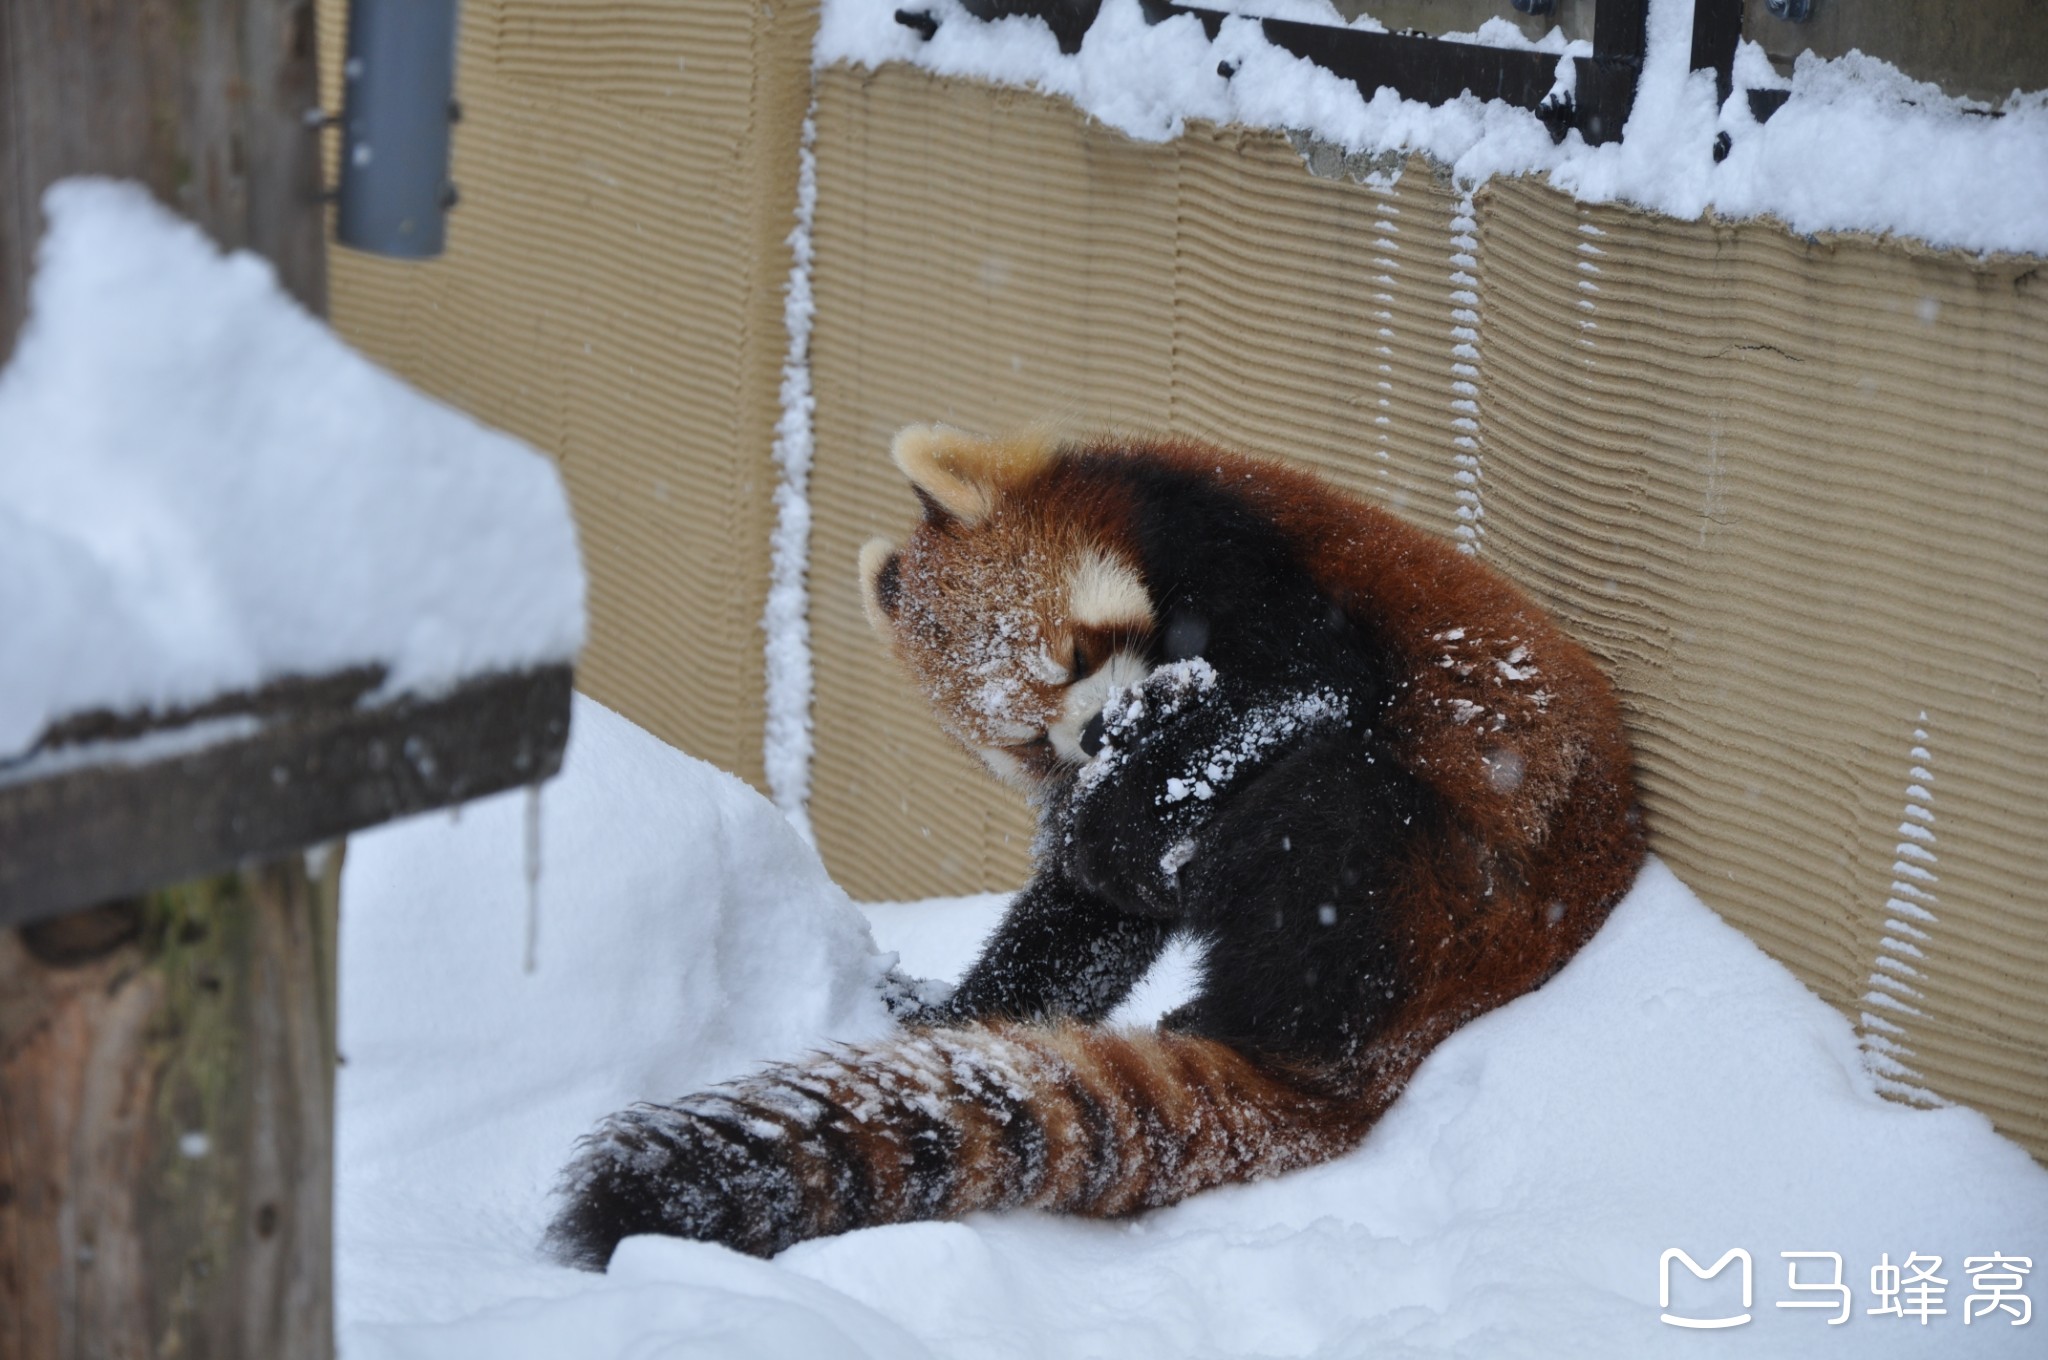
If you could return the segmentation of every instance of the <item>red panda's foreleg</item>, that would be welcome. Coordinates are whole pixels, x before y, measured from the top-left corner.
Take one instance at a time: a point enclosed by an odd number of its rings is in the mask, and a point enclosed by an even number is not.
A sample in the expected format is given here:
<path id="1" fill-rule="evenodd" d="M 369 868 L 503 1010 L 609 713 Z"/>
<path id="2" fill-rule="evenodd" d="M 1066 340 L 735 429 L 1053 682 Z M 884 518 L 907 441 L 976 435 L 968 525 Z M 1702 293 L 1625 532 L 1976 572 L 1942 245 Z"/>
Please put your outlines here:
<path id="1" fill-rule="evenodd" d="M 1047 864 L 1016 898 L 949 1000 L 912 1020 L 940 1024 L 999 1019 L 1030 1021 L 1066 1018 L 1098 1022 L 1116 1008 L 1160 955 L 1171 933 L 1170 922 L 1132 915 L 1073 885 L 1055 864 Z"/>

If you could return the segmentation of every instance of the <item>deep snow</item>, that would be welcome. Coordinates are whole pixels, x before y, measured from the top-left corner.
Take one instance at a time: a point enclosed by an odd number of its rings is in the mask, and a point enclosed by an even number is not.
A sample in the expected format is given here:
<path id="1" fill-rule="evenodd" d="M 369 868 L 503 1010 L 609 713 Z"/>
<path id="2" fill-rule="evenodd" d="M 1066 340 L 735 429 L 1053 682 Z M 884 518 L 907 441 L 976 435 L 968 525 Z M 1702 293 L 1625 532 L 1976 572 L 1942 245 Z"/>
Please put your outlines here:
<path id="1" fill-rule="evenodd" d="M 1877 1096 L 1848 1025 L 1654 863 L 1593 944 L 1551 984 L 1452 1037 L 1360 1150 L 1333 1164 L 1261 1185 L 1226 1188 L 1123 1224 L 1019 1214 L 883 1228 L 801 1245 L 766 1263 L 703 1244 L 635 1238 L 602 1278 L 541 1264 L 534 1254 L 554 1177 L 580 1132 L 631 1100 L 667 1098 L 832 1039 L 871 1035 L 886 1026 L 867 926 L 915 972 L 959 969 L 1000 908 L 1000 898 L 854 909 L 780 814 L 752 791 L 579 697 L 565 771 L 543 796 L 547 927 L 534 973 L 522 972 L 523 794 L 358 835 L 350 844 L 343 891 L 339 1263 L 343 1355 L 444 1357 L 1297 1355 L 1634 1357 L 1659 1354 L 2015 1356 L 2038 1353 L 2036 1331 L 2001 1315 L 1962 1322 L 1966 1254 L 2048 1255 L 2048 1175 L 1969 1109 L 1915 1110 Z M 1755 1258 L 1753 1321 L 1722 1336 L 1659 1322 L 1658 1256 L 1676 1245 L 1706 1264 L 1736 1246 Z M 1869 1268 L 1916 1252 L 1944 1256 L 1948 1312 L 1928 1324 L 1870 1315 Z M 1855 1313 L 1831 1328 L 1824 1312 L 1785 1310 L 1787 1251 L 1841 1252 Z M 1707 1317 L 1734 1311 L 1731 1277 L 1696 1286 L 1680 1271 L 1672 1311 Z M 1154 1012 L 1173 1000 L 1172 979 L 1148 984 Z"/>
<path id="2" fill-rule="evenodd" d="M 573 657 L 583 638 L 583 580 L 565 495 L 552 464 L 520 443 L 428 398 L 361 358 L 282 292 L 268 263 L 248 253 L 221 254 L 200 230 L 157 206 L 139 186 L 77 179 L 50 188 L 26 323 L 0 385 L 0 764 L 17 755 L 53 720 L 84 710 L 183 706 L 282 677 L 379 662 L 389 669 L 384 695 L 434 690 L 477 674 Z"/>

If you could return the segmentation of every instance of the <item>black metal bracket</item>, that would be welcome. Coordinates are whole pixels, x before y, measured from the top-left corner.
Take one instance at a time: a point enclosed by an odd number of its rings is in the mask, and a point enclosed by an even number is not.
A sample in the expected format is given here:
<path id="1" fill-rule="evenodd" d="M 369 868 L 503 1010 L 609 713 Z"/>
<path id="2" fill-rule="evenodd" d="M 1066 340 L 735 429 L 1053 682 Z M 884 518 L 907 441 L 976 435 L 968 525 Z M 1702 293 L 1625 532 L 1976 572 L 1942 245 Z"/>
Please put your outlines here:
<path id="1" fill-rule="evenodd" d="M 1568 100 L 1553 98 L 1559 59 L 1550 53 L 1498 48 L 1409 34 L 1371 32 L 1276 19 L 1260 20 L 1267 41 L 1352 81 L 1368 99 L 1378 88 L 1392 88 L 1404 98 L 1438 105 L 1466 92 L 1537 112 L 1559 141 L 1574 127 L 1593 145 L 1618 140 L 1632 108 L 1645 54 L 1648 0 L 1598 0 L 1594 13 L 1593 55 L 1574 59 L 1576 88 Z M 1699 0 L 1695 11 L 1692 66 L 1714 70 L 1724 100 L 1730 86 L 1733 56 L 1741 25 L 1742 0 Z M 1147 20 L 1155 23 L 1182 14 L 1195 16 L 1213 40 L 1226 14 L 1164 0 L 1141 0 Z"/>
<path id="2" fill-rule="evenodd" d="M 1762 88 L 1752 88 L 1746 92 L 1749 107 L 1754 120 L 1759 123 L 1765 122 L 1789 101 L 1790 89 Z"/>
<path id="3" fill-rule="evenodd" d="M 1716 79 L 1717 107 L 1726 103 L 1732 92 L 1732 68 L 1734 55 L 1741 36 L 1743 9 L 1742 0 L 1695 0 L 1691 55 L 1691 67 L 1695 70 L 1713 70 Z"/>
<path id="4" fill-rule="evenodd" d="M 923 41 L 930 41 L 937 33 L 939 26 L 939 20 L 928 11 L 899 9 L 894 12 L 895 21 L 917 33 Z"/>
<path id="5" fill-rule="evenodd" d="M 1554 54 L 1451 41 L 1414 33 L 1372 32 L 1272 18 L 1259 20 L 1267 41 L 1353 82 L 1368 99 L 1380 88 L 1392 88 L 1404 98 L 1437 105 L 1465 93 L 1535 111 L 1559 142 L 1575 127 L 1593 145 L 1618 140 L 1631 112 L 1645 56 L 1648 0 L 1596 0 L 1592 56 L 1575 58 L 1575 90 L 1567 97 L 1554 97 L 1558 60 Z M 1691 67 L 1715 72 L 1719 101 L 1725 102 L 1732 90 L 1732 60 L 1741 31 L 1743 0 L 1696 0 L 1692 40 Z M 982 20 L 1028 16 L 1044 20 L 1068 55 L 1078 52 L 1098 12 L 1101 0 L 962 0 L 969 13 Z M 1155 24 L 1181 15 L 1194 17 L 1213 41 L 1230 13 L 1166 0 L 1140 0 L 1146 21 Z M 929 12 L 897 11 L 896 19 L 930 38 L 939 23 Z"/>
<path id="6" fill-rule="evenodd" d="M 962 7 L 970 14 L 985 21 L 1016 16 L 1036 17 L 1045 22 L 1052 31 L 1063 54 L 1071 56 L 1079 51 L 1085 35 L 1099 13 L 1101 0 L 961 0 Z"/>

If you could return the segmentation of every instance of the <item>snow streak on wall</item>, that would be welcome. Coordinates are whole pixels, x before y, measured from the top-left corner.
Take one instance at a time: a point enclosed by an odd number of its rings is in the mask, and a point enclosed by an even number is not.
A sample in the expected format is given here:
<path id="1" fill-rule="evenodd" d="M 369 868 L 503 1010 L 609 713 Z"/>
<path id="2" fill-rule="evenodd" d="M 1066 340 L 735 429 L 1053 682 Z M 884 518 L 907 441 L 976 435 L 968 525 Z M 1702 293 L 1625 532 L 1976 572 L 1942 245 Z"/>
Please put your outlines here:
<path id="1" fill-rule="evenodd" d="M 915 506 L 885 461 L 889 433 L 911 419 L 995 429 L 1031 421 L 1176 429 L 1302 459 L 1483 554 L 1544 598 L 1614 669 L 1628 697 L 1658 849 L 1702 895 L 1852 1018 L 1868 1012 L 1880 956 L 1908 964 L 1913 1013 L 1883 1008 L 1897 1034 L 1865 1023 L 1866 1051 L 1909 1063 L 1908 1085 L 1980 1106 L 2039 1153 L 2048 1152 L 2047 815 L 2038 788 L 2048 761 L 2048 543 L 2048 292 L 2037 260 L 1976 259 L 1858 238 L 1801 239 L 1767 223 L 1680 222 L 1617 206 L 1587 207 L 1533 179 L 1495 181 L 1466 197 L 1416 162 L 1389 184 L 1390 166 L 1281 136 L 1197 126 L 1167 145 L 1137 145 L 1047 98 L 888 67 L 820 73 L 813 369 L 819 409 L 811 592 L 819 693 L 813 816 L 828 863 L 856 895 L 896 897 L 1015 885 L 1025 869 L 1026 814 L 937 736 L 861 620 L 850 563 L 865 536 L 903 532 Z M 1898 933 L 1899 714 L 1936 714 L 1942 771 L 1938 918 Z"/>
<path id="2" fill-rule="evenodd" d="M 1909 778 L 1889 892 L 1885 905 L 1887 917 L 1857 1026 L 1868 1064 L 1882 1088 L 1903 1099 L 1922 1101 L 1929 1099 L 1906 1026 L 1926 1014 L 1916 1003 L 1923 995 L 1914 982 L 1923 975 L 1914 961 L 1927 958 L 1920 943 L 1932 939 L 1930 928 L 1938 924 L 1938 854 L 1932 786 L 1936 783 L 1929 734 L 1924 726 L 1914 728 Z"/>
<path id="3" fill-rule="evenodd" d="M 813 316 L 811 227 L 816 203 L 814 108 L 803 120 L 799 164 L 796 221 L 789 238 L 793 261 L 785 287 L 784 313 L 788 344 L 779 390 L 781 411 L 772 452 L 781 477 L 776 489 L 771 581 L 762 625 L 766 635 L 764 690 L 764 765 L 771 798 L 808 841 L 812 836 L 808 818 L 813 690 L 806 583 L 811 525 L 809 478 L 814 445 L 809 350 Z"/>

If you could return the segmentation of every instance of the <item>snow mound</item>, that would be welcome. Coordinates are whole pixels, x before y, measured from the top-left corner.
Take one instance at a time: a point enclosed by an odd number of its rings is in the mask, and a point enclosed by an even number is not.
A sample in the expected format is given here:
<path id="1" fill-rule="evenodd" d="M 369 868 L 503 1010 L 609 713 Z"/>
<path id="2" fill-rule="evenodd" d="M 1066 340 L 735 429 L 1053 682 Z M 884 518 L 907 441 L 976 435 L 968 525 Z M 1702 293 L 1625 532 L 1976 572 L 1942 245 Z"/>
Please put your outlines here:
<path id="1" fill-rule="evenodd" d="M 742 1073 L 764 1059 L 799 1055 L 828 1035 L 856 1039 L 887 1028 L 878 985 L 888 959 L 875 953 L 866 924 L 783 816 L 739 780 L 674 750 L 590 699 L 577 696 L 563 772 L 541 792 L 537 967 L 525 971 L 527 792 L 514 792 L 351 838 L 342 889 L 338 1234 L 340 1303 L 345 1323 L 437 1322 L 528 1291 L 554 1295 L 592 1281 L 540 1263 L 534 1253 L 548 1215 L 547 1194 L 576 1141 L 602 1117 L 637 1100 L 668 1100 Z M 557 1354 L 605 1355 L 578 1347 Z"/>
<path id="2" fill-rule="evenodd" d="M 268 263 L 248 253 L 221 254 L 199 230 L 158 206 L 137 186 L 78 179 L 51 188 L 27 320 L 0 387 L 0 760 L 24 750 L 55 718 L 101 707 L 122 711 L 187 705 L 282 677 L 377 663 L 389 668 L 384 692 L 432 691 L 478 674 L 571 658 L 583 640 L 583 580 L 565 496 L 553 465 L 520 443 L 416 392 L 356 354 L 282 292 Z"/>
<path id="3" fill-rule="evenodd" d="M 829 1040 L 866 1037 L 886 1026 L 873 989 L 883 960 L 810 851 L 764 799 L 581 699 L 564 776 L 546 789 L 539 971 L 522 973 L 522 794 L 357 837 L 344 878 L 339 1242 L 343 1354 L 350 1360 L 640 1356 L 1121 1358 L 1297 1355 L 1636 1358 L 1738 1348 L 1744 1356 L 2024 1356 L 2038 1351 L 2035 1329 L 1998 1314 L 1963 1323 L 1972 1255 L 2048 1257 L 2048 1174 L 1969 1109 L 1914 1110 L 1877 1095 L 1846 1022 L 1654 863 L 1589 947 L 1549 985 L 1453 1035 L 1358 1152 L 1328 1165 L 1259 1185 L 1228 1187 L 1123 1223 L 1021 1214 L 886 1227 L 800 1245 L 765 1263 L 697 1242 L 629 1239 L 603 1278 L 543 1265 L 534 1256 L 553 1178 L 576 1135 L 630 1100 L 669 1097 Z M 1660 1321 L 1659 1256 L 1673 1246 L 1706 1266 L 1736 1246 L 1754 1258 L 1752 1319 L 1722 1343 Z M 918 971 L 961 968 L 1001 909 L 986 899 L 873 908 L 874 929 Z M 1941 1254 L 1947 1311 L 1928 1322 L 1872 1314 L 1871 1267 Z M 1789 1290 L 1787 1251 L 1839 1252 L 1853 1315 L 1776 1306 L 1822 1298 Z M 1711 1319 L 1741 1307 L 1732 1273 L 1701 1283 L 1675 1265 L 1670 1312 Z M 1183 953 L 1146 987 L 1153 1007 L 1172 1005 L 1197 962 Z M 1800 1282 L 1828 1279 L 1828 1261 L 1802 1259 Z"/>

